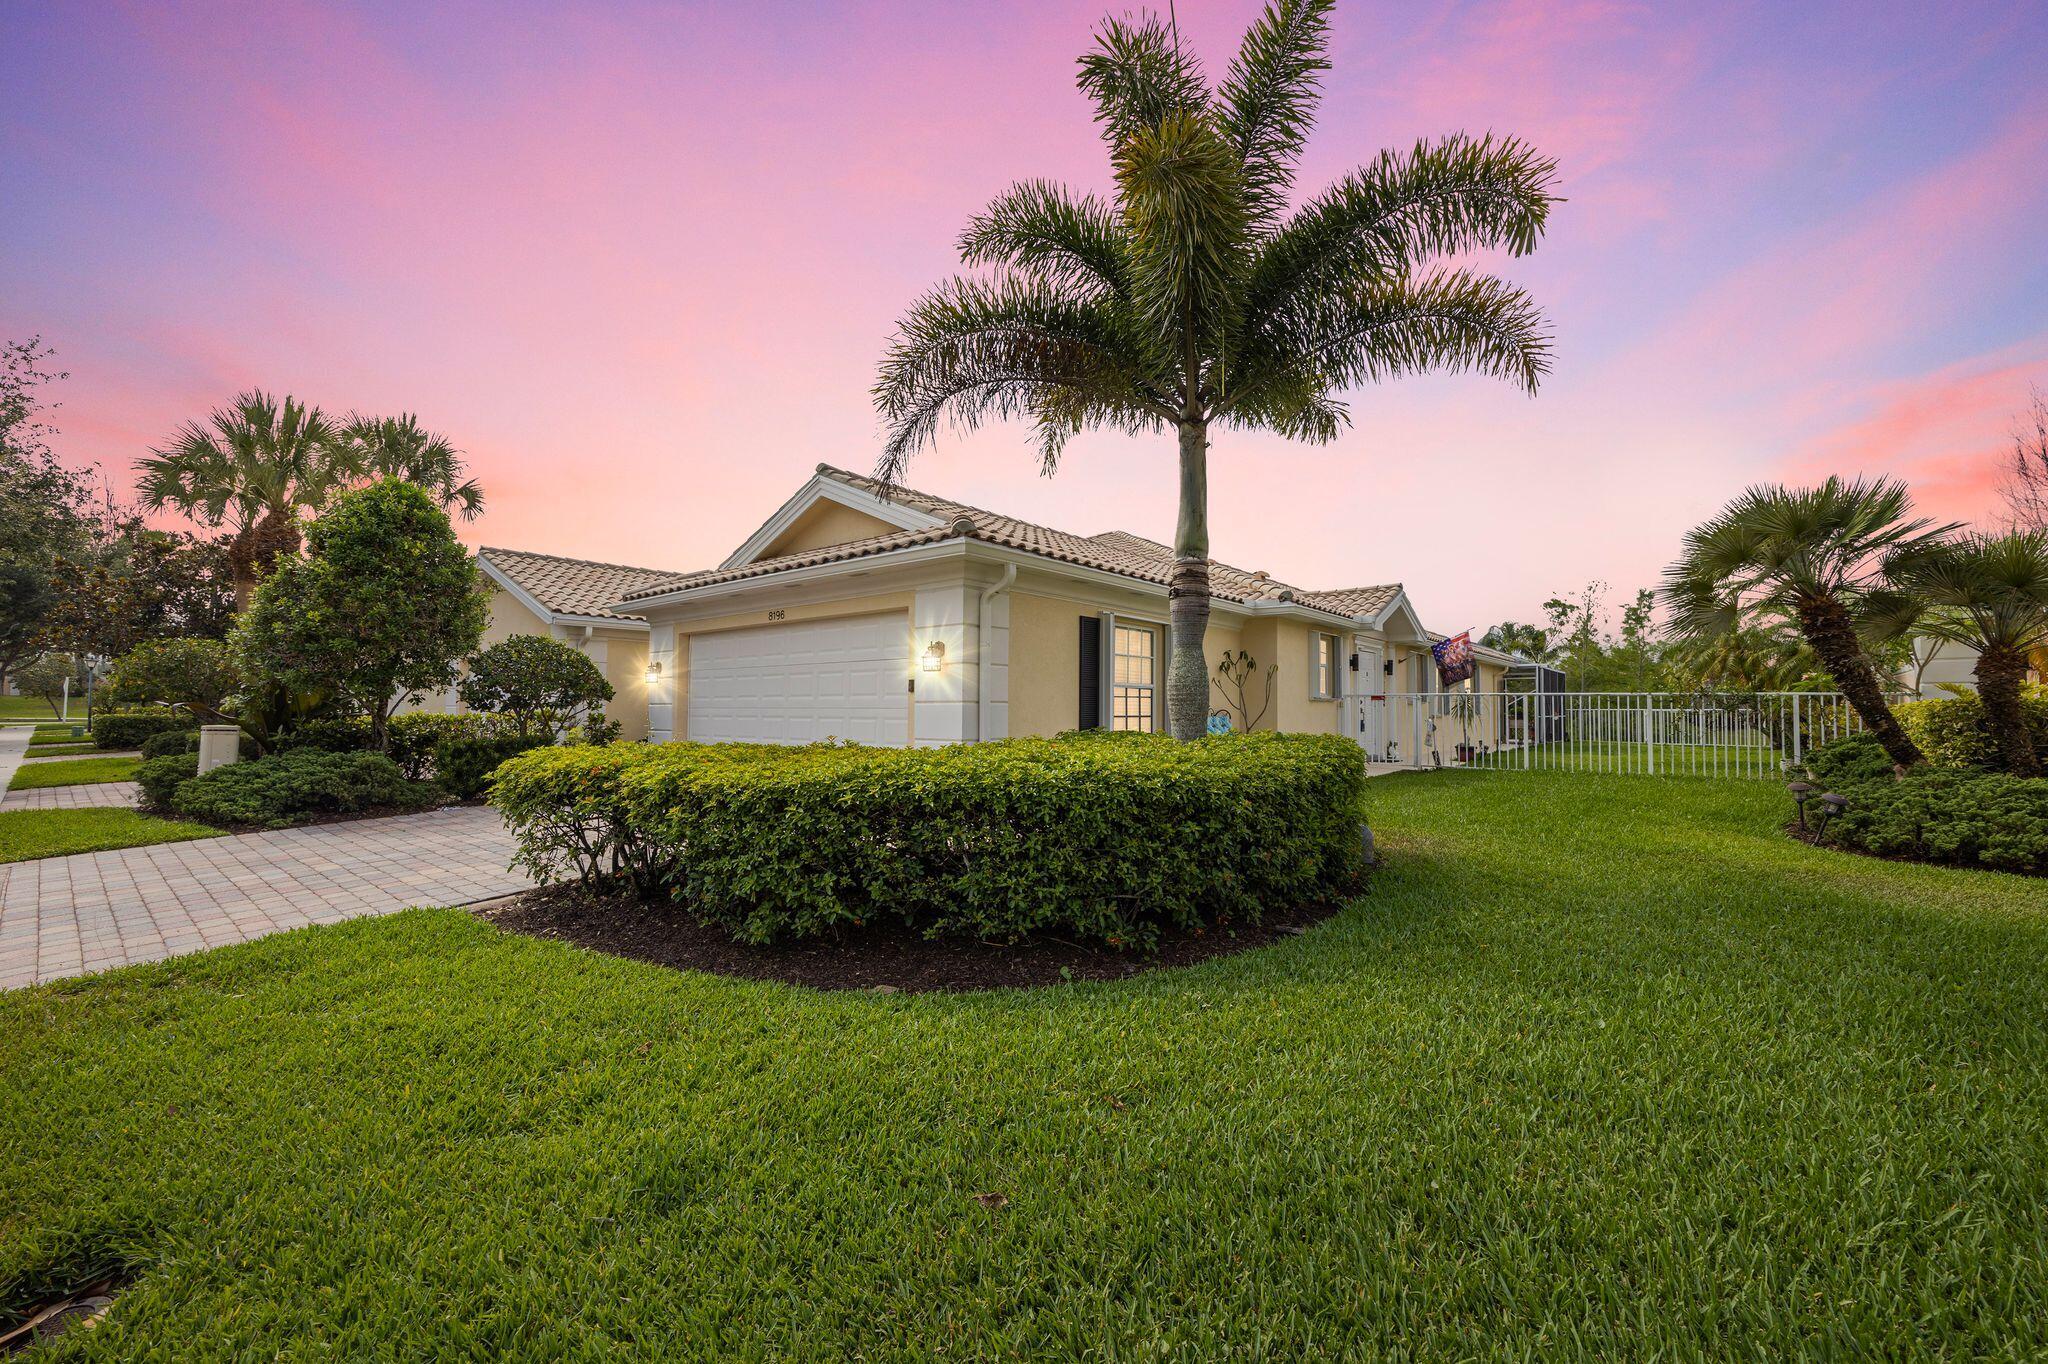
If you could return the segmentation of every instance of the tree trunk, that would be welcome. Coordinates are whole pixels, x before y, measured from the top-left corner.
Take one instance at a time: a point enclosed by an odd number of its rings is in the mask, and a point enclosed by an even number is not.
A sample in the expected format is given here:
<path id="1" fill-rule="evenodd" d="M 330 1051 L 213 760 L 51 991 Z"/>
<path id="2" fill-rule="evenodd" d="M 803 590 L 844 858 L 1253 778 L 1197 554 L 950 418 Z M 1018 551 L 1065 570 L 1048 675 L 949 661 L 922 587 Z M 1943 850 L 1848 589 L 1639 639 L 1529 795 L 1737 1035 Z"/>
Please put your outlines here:
<path id="1" fill-rule="evenodd" d="M 278 558 L 294 555 L 300 551 L 303 540 L 296 518 L 290 512 L 272 509 L 237 533 L 229 545 L 229 558 L 233 577 L 237 613 L 247 608 L 257 583 L 273 569 Z"/>
<path id="2" fill-rule="evenodd" d="M 1169 731 L 1177 740 L 1193 740 L 1206 734 L 1210 686 L 1204 645 L 1211 600 L 1206 484 L 1207 420 L 1187 417 L 1180 424 L 1180 495 L 1174 566 L 1169 589 L 1171 640 L 1166 691 Z"/>
<path id="3" fill-rule="evenodd" d="M 1900 769 L 1914 767 L 1924 759 L 1886 702 L 1872 666 L 1863 651 L 1847 609 L 1839 602 L 1829 598 L 1799 603 L 1798 616 L 1802 633 L 1864 724 Z"/>
<path id="4" fill-rule="evenodd" d="M 2034 749 L 2022 700 L 2022 689 L 2029 663 L 2022 651 L 2007 649 L 1988 649 L 1981 651 L 1974 670 L 1986 722 L 2004 770 L 2016 776 L 2032 777 L 2041 775 L 2041 765 Z"/>

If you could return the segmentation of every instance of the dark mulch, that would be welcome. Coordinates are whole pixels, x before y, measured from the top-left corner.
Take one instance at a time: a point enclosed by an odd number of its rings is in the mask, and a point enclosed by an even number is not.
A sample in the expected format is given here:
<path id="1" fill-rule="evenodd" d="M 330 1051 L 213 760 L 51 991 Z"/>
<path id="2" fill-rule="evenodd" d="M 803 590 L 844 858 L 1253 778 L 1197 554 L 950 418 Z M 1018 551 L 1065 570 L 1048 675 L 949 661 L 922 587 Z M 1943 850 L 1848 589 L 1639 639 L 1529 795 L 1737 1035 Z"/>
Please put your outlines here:
<path id="1" fill-rule="evenodd" d="M 821 990 L 876 989 L 914 993 L 1038 987 L 1074 980 L 1114 980 L 1240 952 L 1300 933 L 1337 912 L 1341 901 L 1266 914 L 1257 926 L 1230 925 L 1164 936 L 1153 953 L 1124 952 L 1047 938 L 1004 944 L 956 938 L 929 939 L 898 926 L 872 928 L 840 941 L 815 941 L 765 948 L 742 945 L 671 905 L 643 902 L 629 897 L 595 895 L 575 887 L 553 887 L 478 906 L 476 913 L 500 928 L 667 967 L 800 985 Z"/>

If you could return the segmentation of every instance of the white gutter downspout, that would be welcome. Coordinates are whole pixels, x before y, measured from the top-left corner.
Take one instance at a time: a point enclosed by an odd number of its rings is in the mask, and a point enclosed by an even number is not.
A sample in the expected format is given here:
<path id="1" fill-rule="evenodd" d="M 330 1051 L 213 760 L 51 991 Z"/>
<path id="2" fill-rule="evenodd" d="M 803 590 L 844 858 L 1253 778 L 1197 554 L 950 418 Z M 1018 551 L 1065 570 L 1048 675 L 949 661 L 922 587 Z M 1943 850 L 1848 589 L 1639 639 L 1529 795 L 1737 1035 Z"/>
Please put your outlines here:
<path id="1" fill-rule="evenodd" d="M 989 614 L 994 598 L 1008 590 L 1014 582 L 1017 575 L 1016 563 L 1006 564 L 1003 576 L 980 593 L 977 620 L 977 742 L 988 738 L 988 708 L 989 704 L 987 663 L 991 628 Z"/>

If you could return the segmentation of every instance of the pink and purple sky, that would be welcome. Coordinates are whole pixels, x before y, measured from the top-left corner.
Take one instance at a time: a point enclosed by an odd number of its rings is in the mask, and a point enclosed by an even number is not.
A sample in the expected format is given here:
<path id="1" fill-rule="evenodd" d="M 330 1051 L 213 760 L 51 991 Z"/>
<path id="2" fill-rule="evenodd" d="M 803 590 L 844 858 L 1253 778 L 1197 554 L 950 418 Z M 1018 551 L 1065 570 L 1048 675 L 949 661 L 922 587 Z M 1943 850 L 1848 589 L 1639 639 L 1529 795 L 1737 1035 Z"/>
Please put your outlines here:
<path id="1" fill-rule="evenodd" d="M 1106 0 L 1015 5 L 949 3 L 141 5 L 0 1 L 0 337 L 39 333 L 59 350 L 61 453 L 126 481 L 131 460 L 244 387 L 288 391 L 331 410 L 414 411 L 464 449 L 490 498 L 470 540 L 675 569 L 715 565 L 823 460 L 865 471 L 878 444 L 867 388 L 892 320 L 917 292 L 954 269 L 953 240 L 968 216 L 1017 178 L 1048 176 L 1102 190 L 1108 170 L 1072 72 Z M 2011 3 L 1350 3 L 1339 11 L 1323 115 L 1300 179 L 1312 191 L 1387 146 L 1459 129 L 1519 134 L 1560 160 L 1562 204 L 1538 253 L 1502 267 L 1543 302 L 1556 329 L 1555 374 L 1534 400 L 1479 378 L 1430 377 L 1357 392 L 1351 433 L 1327 448 L 1222 432 L 1211 459 L 1216 555 L 1312 587 L 1402 579 L 1435 629 L 1535 618 L 1542 597 L 1600 578 L 1620 592 L 1653 581 L 1683 531 L 1749 481 L 1884 471 L 1909 477 L 1930 511 L 1991 521 L 1996 461 L 2032 385 L 2048 382 L 2048 5 Z M 1171 438 L 1083 437 L 1053 480 L 1040 477 L 1021 426 L 948 439 L 913 465 L 912 485 L 1087 534 L 1116 527 L 1168 539 L 1175 491 Z M 1183 37 L 1220 71 L 1256 6 L 1238 0 L 1180 0 Z"/>

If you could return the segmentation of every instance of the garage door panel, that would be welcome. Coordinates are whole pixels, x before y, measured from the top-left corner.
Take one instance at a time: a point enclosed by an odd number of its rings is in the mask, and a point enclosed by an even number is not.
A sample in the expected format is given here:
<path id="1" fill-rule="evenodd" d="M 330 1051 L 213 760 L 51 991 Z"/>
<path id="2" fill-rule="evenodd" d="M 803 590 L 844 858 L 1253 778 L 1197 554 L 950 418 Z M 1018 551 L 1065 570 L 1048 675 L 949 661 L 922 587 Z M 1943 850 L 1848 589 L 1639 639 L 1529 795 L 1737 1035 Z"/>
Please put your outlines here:
<path id="1" fill-rule="evenodd" d="M 903 745 L 909 741 L 908 620 L 902 613 L 794 623 L 690 637 L 688 734 L 694 740 L 802 743 L 834 738 L 878 745 Z"/>

